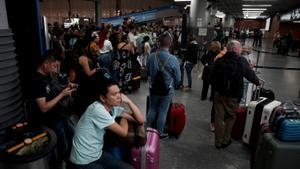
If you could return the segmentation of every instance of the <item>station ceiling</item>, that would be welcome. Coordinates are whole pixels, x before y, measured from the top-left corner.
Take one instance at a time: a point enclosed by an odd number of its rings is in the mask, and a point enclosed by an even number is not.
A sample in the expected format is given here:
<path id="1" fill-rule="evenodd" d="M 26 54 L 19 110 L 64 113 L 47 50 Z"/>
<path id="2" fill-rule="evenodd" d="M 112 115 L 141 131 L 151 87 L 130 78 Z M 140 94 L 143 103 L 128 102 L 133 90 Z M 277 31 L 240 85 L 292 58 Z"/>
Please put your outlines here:
<path id="1" fill-rule="evenodd" d="M 263 7 L 265 6 L 257 7 L 257 6 L 254 8 L 263 8 L 267 9 L 261 15 L 267 16 L 271 16 L 276 14 L 277 13 L 285 13 L 290 11 L 295 8 L 300 7 L 300 0 L 246 0 L 216 0 L 215 2 L 217 7 L 222 11 L 225 13 L 233 15 L 234 17 L 241 18 L 243 17 L 243 13 L 242 9 L 245 8 L 249 8 L 249 6 L 242 6 L 245 5 L 273 5 L 269 7 Z M 253 8 L 255 7 L 250 7 Z"/>
<path id="2" fill-rule="evenodd" d="M 273 6 L 263 7 L 264 6 L 254 8 L 265 8 L 267 9 L 260 15 L 268 16 L 271 16 L 276 14 L 277 13 L 282 14 L 290 11 L 296 8 L 300 7 L 300 0 L 207 0 L 214 4 L 213 6 L 217 7 L 217 9 L 225 13 L 225 14 L 229 14 L 236 18 L 242 18 L 244 17 L 242 8 L 249 8 L 249 4 L 250 5 L 271 5 Z M 174 2 L 174 0 L 166 0 L 173 4 L 185 5 L 189 3 L 186 2 Z M 248 5 L 248 6 L 242 6 L 244 5 Z M 253 8 L 255 7 L 250 7 Z"/>

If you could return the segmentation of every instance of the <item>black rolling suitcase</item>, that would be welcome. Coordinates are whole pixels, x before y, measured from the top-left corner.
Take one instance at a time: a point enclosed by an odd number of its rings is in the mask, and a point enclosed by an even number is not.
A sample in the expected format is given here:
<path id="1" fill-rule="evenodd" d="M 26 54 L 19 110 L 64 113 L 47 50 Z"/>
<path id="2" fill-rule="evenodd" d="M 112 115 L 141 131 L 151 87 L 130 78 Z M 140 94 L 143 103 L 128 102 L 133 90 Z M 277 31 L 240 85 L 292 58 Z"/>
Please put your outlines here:
<path id="1" fill-rule="evenodd" d="M 260 130 L 261 120 L 263 112 L 263 109 L 265 105 L 271 102 L 271 100 L 270 99 L 261 97 L 258 100 L 250 102 L 250 103 L 247 110 L 247 115 L 245 127 L 242 140 L 244 142 L 242 143 L 249 144 L 253 149 L 255 142 L 255 140 L 257 140 Z"/>
<path id="2" fill-rule="evenodd" d="M 137 60 L 132 60 L 132 77 L 130 83 L 131 91 L 135 91 L 140 88 L 141 74 L 141 67 Z"/>

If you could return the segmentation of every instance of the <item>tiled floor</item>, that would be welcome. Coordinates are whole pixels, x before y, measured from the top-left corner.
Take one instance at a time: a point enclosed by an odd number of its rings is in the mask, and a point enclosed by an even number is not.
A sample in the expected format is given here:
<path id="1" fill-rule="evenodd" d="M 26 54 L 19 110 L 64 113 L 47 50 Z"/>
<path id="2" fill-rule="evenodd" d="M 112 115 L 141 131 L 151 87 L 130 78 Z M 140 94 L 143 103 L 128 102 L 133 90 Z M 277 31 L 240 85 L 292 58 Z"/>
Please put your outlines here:
<path id="1" fill-rule="evenodd" d="M 250 169 L 250 150 L 240 142 L 235 140 L 228 148 L 219 150 L 214 147 L 214 134 L 209 129 L 211 102 L 207 100 L 202 102 L 200 99 L 200 94 L 202 87 L 202 80 L 198 78 L 202 66 L 196 66 L 193 71 L 193 85 L 191 91 L 186 91 L 178 90 L 174 99 L 174 102 L 180 102 L 185 104 L 186 110 L 187 120 L 185 128 L 181 136 L 178 140 L 170 139 L 161 140 L 160 149 L 160 169 Z M 275 92 L 276 99 L 283 101 L 287 100 L 291 100 L 299 102 L 298 93 L 300 89 L 300 71 L 293 70 L 265 69 L 258 69 L 259 73 L 258 76 L 266 81 L 265 87 L 271 89 Z M 300 58 L 287 56 L 276 55 L 269 53 L 261 53 L 258 65 L 288 67 L 300 68 Z M 138 91 L 129 95 L 144 112 L 146 108 L 146 96 L 148 93 L 148 83 L 142 82 L 141 87 Z M 256 56 L 258 52 L 254 52 L 254 56 Z"/>

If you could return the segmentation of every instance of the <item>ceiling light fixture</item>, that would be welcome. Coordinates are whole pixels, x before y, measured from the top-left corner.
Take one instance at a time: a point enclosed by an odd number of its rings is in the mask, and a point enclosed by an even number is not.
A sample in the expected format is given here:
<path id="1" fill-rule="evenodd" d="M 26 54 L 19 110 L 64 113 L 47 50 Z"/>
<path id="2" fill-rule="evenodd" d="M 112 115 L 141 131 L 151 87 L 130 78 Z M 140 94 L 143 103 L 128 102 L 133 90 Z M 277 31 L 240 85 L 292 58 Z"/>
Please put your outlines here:
<path id="1" fill-rule="evenodd" d="M 249 2 L 274 2 L 279 0 L 244 0 L 242 1 Z"/>
<path id="2" fill-rule="evenodd" d="M 218 10 L 217 11 L 215 15 L 215 16 L 219 18 L 223 18 L 227 15 L 226 14 Z"/>
<path id="3" fill-rule="evenodd" d="M 246 4 L 241 5 L 244 7 L 270 7 L 273 5 L 269 4 L 265 4 L 255 5 Z"/>
<path id="4" fill-rule="evenodd" d="M 268 17 L 269 16 L 261 15 L 256 18 L 258 19 L 264 19 Z"/>
<path id="5" fill-rule="evenodd" d="M 249 10 L 254 11 L 252 10 L 259 11 L 264 11 L 268 9 L 264 8 L 242 8 L 243 11 L 247 11 L 247 10 L 251 11 Z"/>
<path id="6" fill-rule="evenodd" d="M 265 11 L 243 11 L 243 13 L 263 13 Z"/>
<path id="7" fill-rule="evenodd" d="M 173 0 L 176 2 L 190 2 L 192 0 Z"/>
<path id="8" fill-rule="evenodd" d="M 244 19 L 256 19 L 258 17 L 256 16 L 248 16 L 248 17 Z"/>

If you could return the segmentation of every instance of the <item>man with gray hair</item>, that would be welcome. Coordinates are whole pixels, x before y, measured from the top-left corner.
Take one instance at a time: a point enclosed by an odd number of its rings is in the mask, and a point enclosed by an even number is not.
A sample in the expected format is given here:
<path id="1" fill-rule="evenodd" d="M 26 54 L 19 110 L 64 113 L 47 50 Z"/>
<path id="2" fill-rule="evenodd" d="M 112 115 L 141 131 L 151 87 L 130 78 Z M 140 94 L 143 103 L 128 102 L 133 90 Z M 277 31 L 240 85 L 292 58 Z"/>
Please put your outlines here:
<path id="1" fill-rule="evenodd" d="M 214 64 L 211 77 L 213 87 L 215 90 L 214 102 L 215 116 L 215 145 L 217 149 L 224 148 L 231 144 L 231 133 L 236 117 L 235 111 L 238 107 L 243 94 L 243 76 L 249 81 L 257 85 L 260 85 L 260 81 L 253 71 L 244 57 L 240 57 L 242 50 L 240 42 L 235 40 L 233 40 L 228 43 L 227 48 L 227 53 L 221 58 L 217 60 Z M 225 111 L 228 115 L 225 120 Z"/>

